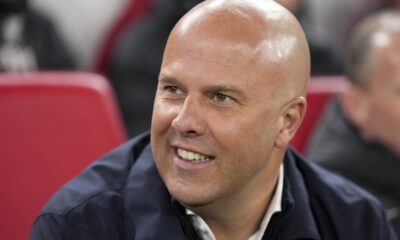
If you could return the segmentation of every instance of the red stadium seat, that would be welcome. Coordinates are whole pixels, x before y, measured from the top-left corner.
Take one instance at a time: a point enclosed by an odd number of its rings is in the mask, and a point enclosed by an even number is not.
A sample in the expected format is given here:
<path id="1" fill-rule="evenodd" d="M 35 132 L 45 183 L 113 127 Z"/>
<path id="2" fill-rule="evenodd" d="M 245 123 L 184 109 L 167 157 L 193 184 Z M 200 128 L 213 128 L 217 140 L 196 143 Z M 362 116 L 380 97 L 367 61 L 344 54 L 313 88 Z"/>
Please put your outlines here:
<path id="1" fill-rule="evenodd" d="M 0 202 L 0 239 L 14 240 L 27 239 L 33 222 L 35 218 L 51 195 L 64 183 L 82 170 L 93 160 L 126 140 L 126 135 L 114 97 L 111 87 L 105 78 L 98 75 L 87 73 L 48 72 L 46 73 L 0 74 L 0 159 L 1 163 L 0 178 L 1 197 Z"/>
<path id="2" fill-rule="evenodd" d="M 344 76 L 321 76 L 317 77 L 312 77 L 309 85 L 307 97 L 307 101 L 308 105 L 306 114 L 302 123 L 296 134 L 291 142 L 292 146 L 303 154 L 306 149 L 309 139 L 322 114 L 324 111 L 326 105 L 329 101 L 331 97 L 337 93 L 344 91 L 347 85 Z"/>
<path id="3" fill-rule="evenodd" d="M 97 60 L 94 65 L 94 71 L 101 73 L 106 73 L 108 69 L 111 56 L 112 50 L 115 45 L 124 29 L 142 16 L 149 12 L 152 8 L 151 4 L 151 0 L 130 0 L 127 6 L 121 15 L 105 37 L 97 57 Z"/>

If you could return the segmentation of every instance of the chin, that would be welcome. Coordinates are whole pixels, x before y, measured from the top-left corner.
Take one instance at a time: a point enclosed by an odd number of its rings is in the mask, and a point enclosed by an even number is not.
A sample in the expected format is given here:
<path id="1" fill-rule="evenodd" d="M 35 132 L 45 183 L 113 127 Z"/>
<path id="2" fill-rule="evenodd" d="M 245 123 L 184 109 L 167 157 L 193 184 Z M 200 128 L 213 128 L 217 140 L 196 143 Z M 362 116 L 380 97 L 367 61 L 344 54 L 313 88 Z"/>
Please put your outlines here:
<path id="1" fill-rule="evenodd" d="M 167 186 L 168 190 L 172 197 L 178 201 L 179 203 L 188 208 L 194 207 L 198 207 L 202 206 L 207 205 L 212 197 L 205 193 L 204 190 L 204 186 L 202 190 L 203 191 L 197 191 L 195 187 L 187 186 L 180 186 L 177 184 L 173 184 L 173 186 Z"/>

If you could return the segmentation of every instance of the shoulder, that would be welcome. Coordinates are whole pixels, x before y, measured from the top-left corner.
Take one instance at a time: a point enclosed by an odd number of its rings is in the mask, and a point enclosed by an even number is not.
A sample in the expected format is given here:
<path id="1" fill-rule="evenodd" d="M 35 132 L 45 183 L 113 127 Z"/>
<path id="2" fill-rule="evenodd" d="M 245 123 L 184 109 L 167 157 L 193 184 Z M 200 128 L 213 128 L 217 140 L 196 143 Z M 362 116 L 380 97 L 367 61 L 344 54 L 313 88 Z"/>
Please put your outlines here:
<path id="1" fill-rule="evenodd" d="M 353 205 L 364 201 L 374 206 L 380 207 L 380 203 L 376 198 L 366 191 L 352 182 L 321 167 L 314 163 L 297 156 L 295 158 L 296 164 L 302 175 L 307 186 L 307 188 L 312 197 L 317 197 L 334 201 L 338 204 L 342 204 L 345 206 Z"/>
<path id="2" fill-rule="evenodd" d="M 97 228 L 102 228 L 104 224 L 108 225 L 110 224 L 109 228 L 123 226 L 119 223 L 124 219 L 123 215 L 124 207 L 123 189 L 129 174 L 137 159 L 144 150 L 149 145 L 149 135 L 145 134 L 131 140 L 124 144 L 97 160 L 80 174 L 65 185 L 52 197 L 41 212 L 34 225 L 34 232 L 41 228 L 49 230 L 53 228 L 68 229 L 73 229 L 79 232 L 93 232 L 90 236 L 95 236 L 93 230 Z"/>
<path id="3" fill-rule="evenodd" d="M 128 175 L 136 160 L 140 155 L 149 143 L 149 138 L 148 133 L 137 137 L 116 148 L 91 164 L 91 165 L 65 185 L 52 197 L 43 210 L 43 213 L 53 212 L 61 215 L 82 204 L 89 202 L 94 203 L 98 198 L 117 196 L 125 184 Z"/>
<path id="4" fill-rule="evenodd" d="M 315 129 L 308 145 L 307 154 L 311 161 L 318 163 L 329 168 L 334 168 L 337 166 L 347 166 L 351 162 L 357 161 L 356 157 L 363 156 L 364 148 L 365 147 L 356 128 L 352 124 L 346 117 L 338 99 L 334 98 L 327 107 L 321 119 Z"/>
<path id="5" fill-rule="evenodd" d="M 321 167 L 316 164 L 305 159 L 293 150 L 289 149 L 287 154 L 290 161 L 286 161 L 285 164 L 290 165 L 289 171 L 296 172 L 297 174 L 297 178 L 301 178 L 307 190 L 308 197 L 312 200 L 318 201 L 321 204 L 329 205 L 328 208 L 332 207 L 337 209 L 337 207 L 350 208 L 356 211 L 355 206 L 359 205 L 363 207 L 369 206 L 372 209 L 378 210 L 382 209 L 380 202 L 371 194 L 352 182 Z"/>
<path id="6" fill-rule="evenodd" d="M 295 156 L 296 167 L 300 172 L 306 187 L 310 205 L 317 223 L 321 232 L 334 232 L 340 239 L 340 236 L 352 236 L 361 239 L 372 239 L 374 235 L 378 239 L 395 239 L 390 225 L 387 220 L 386 214 L 382 205 L 373 195 L 351 182 L 322 168 L 311 162 L 305 160 L 293 153 Z"/>
<path id="7" fill-rule="evenodd" d="M 315 196 L 321 195 L 321 198 L 325 196 L 329 199 L 333 199 L 339 203 L 343 203 L 343 205 L 353 205 L 363 201 L 367 202 L 371 205 L 376 206 L 380 208 L 381 206 L 380 202 L 372 195 L 368 192 L 363 189 L 352 182 L 325 169 L 319 166 L 312 162 L 305 160 L 301 160 L 303 161 L 299 161 L 298 165 L 302 172 L 308 187 L 308 190 Z"/>

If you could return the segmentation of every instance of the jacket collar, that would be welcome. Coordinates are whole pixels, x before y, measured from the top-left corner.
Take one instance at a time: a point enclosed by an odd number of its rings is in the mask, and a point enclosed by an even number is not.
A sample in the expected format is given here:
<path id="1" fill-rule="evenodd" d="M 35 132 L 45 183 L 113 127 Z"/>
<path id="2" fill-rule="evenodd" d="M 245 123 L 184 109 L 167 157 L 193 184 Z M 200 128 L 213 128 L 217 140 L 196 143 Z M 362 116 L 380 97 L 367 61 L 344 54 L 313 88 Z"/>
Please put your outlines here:
<path id="1" fill-rule="evenodd" d="M 148 145 L 137 158 L 131 170 L 124 189 L 124 201 L 126 213 L 125 219 L 126 227 L 126 239 L 163 239 L 167 240 L 171 239 L 195 239 L 198 237 L 193 233 L 193 229 L 183 209 L 177 202 L 172 199 L 158 173 L 152 155 L 150 145 Z M 264 236 L 264 239 L 320 239 L 320 238 L 310 206 L 307 189 L 301 173 L 296 165 L 296 161 L 304 161 L 294 151 L 289 149 L 284 160 L 285 173 L 282 200 L 282 212 L 274 214 Z"/>
<path id="2" fill-rule="evenodd" d="M 288 148 L 284 161 L 285 172 L 284 185 L 282 200 L 282 212 L 275 215 L 272 220 L 266 232 L 264 240 L 269 234 L 276 237 L 271 239 L 319 239 L 321 238 L 318 231 L 309 200 L 308 191 L 301 172 L 297 166 L 298 161 L 304 161 L 299 154 Z"/>
<path id="3" fill-rule="evenodd" d="M 167 190 L 156 169 L 149 145 L 142 151 L 142 153 L 136 160 L 129 175 L 124 191 L 125 210 L 126 214 L 125 219 L 126 239 L 163 239 L 168 240 L 185 239 L 181 224 L 171 203 L 171 198 Z"/>

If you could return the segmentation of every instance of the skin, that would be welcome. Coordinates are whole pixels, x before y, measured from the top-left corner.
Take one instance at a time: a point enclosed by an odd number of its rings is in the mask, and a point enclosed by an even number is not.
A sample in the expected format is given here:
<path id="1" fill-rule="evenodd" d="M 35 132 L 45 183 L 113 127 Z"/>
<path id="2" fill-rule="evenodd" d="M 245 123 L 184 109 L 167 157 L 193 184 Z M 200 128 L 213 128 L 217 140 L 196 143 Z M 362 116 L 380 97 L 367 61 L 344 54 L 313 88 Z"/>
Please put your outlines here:
<path id="1" fill-rule="evenodd" d="M 267 208 L 278 177 L 279 167 L 283 159 L 286 147 L 300 123 L 306 108 L 305 94 L 309 75 L 309 57 L 308 46 L 301 28 L 293 16 L 288 11 L 272 1 L 251 1 L 216 0 L 204 2 L 193 9 L 180 20 L 171 33 L 164 54 L 154 106 L 151 133 L 151 145 L 157 168 L 171 195 L 184 206 L 202 217 L 211 228 L 217 239 L 246 239 L 257 230 Z M 177 154 L 177 147 L 210 156 L 212 160 L 201 163 L 192 163 L 181 159 Z"/>
<path id="2" fill-rule="evenodd" d="M 299 8 L 299 6 L 301 2 L 301 0 L 274 0 L 289 10 L 293 13 L 295 13 Z"/>
<path id="3" fill-rule="evenodd" d="M 396 33 L 391 33 L 386 31 L 382 31 L 375 34 L 379 37 L 373 38 L 371 46 L 371 52 L 368 57 L 366 75 L 366 82 L 368 82 L 368 87 L 362 88 L 354 85 L 350 89 L 343 97 L 344 107 L 347 114 L 359 129 L 364 139 L 368 141 L 375 141 L 384 144 L 400 156 L 400 65 L 400 31 Z"/>

